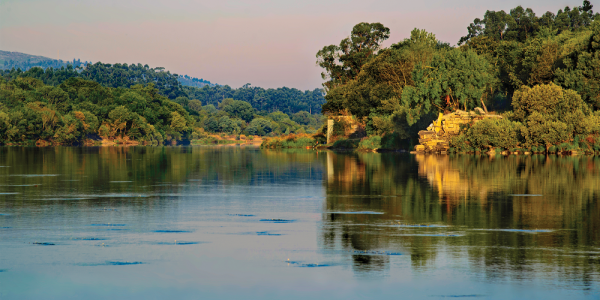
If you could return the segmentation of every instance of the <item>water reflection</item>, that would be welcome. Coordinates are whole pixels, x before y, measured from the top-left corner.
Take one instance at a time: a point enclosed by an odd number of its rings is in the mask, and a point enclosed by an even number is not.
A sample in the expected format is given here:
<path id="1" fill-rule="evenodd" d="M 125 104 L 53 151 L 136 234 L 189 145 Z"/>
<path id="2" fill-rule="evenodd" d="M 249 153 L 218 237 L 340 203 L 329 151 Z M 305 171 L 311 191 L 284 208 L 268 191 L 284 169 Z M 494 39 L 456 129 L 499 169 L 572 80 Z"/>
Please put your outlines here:
<path id="1" fill-rule="evenodd" d="M 418 156 L 394 153 L 341 153 L 298 150 L 275 151 L 235 146 L 231 147 L 94 147 L 21 148 L 0 147 L 0 239 L 1 244 L 0 271 L 4 274 L 49 263 L 66 272 L 64 266 L 112 266 L 121 262 L 142 262 L 139 267 L 173 276 L 172 286 L 201 274 L 206 286 L 228 283 L 231 275 L 220 272 L 226 269 L 246 280 L 261 279 L 254 274 L 264 267 L 270 271 L 261 274 L 269 279 L 254 283 L 263 291 L 287 284 L 286 276 L 324 277 L 335 286 L 343 286 L 354 277 L 359 284 L 372 277 L 391 284 L 381 291 L 381 295 L 396 294 L 396 283 L 403 280 L 425 286 L 431 282 L 441 284 L 455 278 L 464 282 L 461 291 L 470 291 L 465 286 L 481 286 L 480 282 L 517 284 L 537 282 L 526 286 L 544 290 L 550 286 L 581 291 L 591 288 L 597 290 L 600 279 L 600 161 L 597 157 L 495 156 Z M 283 264 L 304 268 L 281 269 Z M 447 295 L 446 291 L 437 291 L 431 295 Z M 178 259 L 182 261 L 177 269 L 172 263 Z M 196 262 L 197 269 L 183 267 Z M 144 283 L 130 282 L 144 289 Z M 138 275 L 131 271 L 129 279 Z"/>
<path id="2" fill-rule="evenodd" d="M 596 157 L 579 156 L 569 157 L 522 156 L 413 156 L 394 154 L 353 153 L 327 153 L 327 177 L 324 183 L 327 193 L 324 211 L 364 211 L 383 212 L 383 215 L 365 214 L 323 214 L 322 243 L 327 249 L 384 250 L 403 251 L 410 256 L 413 270 L 435 270 L 447 264 L 481 273 L 488 280 L 533 280 L 540 277 L 586 285 L 600 279 L 600 217 L 600 160 Z M 389 266 L 389 258 L 384 256 L 363 256 L 355 255 L 355 271 L 385 271 Z"/>

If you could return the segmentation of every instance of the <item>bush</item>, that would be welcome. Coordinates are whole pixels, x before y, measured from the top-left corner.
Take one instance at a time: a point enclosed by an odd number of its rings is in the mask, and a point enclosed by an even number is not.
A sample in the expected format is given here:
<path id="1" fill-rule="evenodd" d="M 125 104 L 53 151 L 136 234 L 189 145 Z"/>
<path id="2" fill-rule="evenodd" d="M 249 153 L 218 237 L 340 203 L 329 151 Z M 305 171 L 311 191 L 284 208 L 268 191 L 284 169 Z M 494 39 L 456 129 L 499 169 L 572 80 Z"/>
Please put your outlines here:
<path id="1" fill-rule="evenodd" d="M 360 140 L 358 139 L 339 139 L 341 140 L 337 140 L 332 146 L 333 149 L 354 149 L 358 147 L 359 146 Z"/>
<path id="2" fill-rule="evenodd" d="M 382 139 L 380 136 L 374 135 L 372 136 L 363 138 L 358 144 L 358 148 L 362 150 L 375 150 L 381 148 L 382 148 Z"/>
<path id="3" fill-rule="evenodd" d="M 516 147 L 519 143 L 519 130 L 523 124 L 516 122 L 512 122 L 507 119 L 484 119 L 477 122 L 467 131 L 467 139 L 470 143 L 471 146 L 477 149 L 494 148 L 508 149 Z"/>
<path id="4" fill-rule="evenodd" d="M 315 138 L 309 135 L 305 134 L 291 134 L 286 136 L 280 137 L 274 137 L 265 139 L 261 144 L 261 148 L 300 148 L 311 147 L 316 146 L 317 142 Z"/>

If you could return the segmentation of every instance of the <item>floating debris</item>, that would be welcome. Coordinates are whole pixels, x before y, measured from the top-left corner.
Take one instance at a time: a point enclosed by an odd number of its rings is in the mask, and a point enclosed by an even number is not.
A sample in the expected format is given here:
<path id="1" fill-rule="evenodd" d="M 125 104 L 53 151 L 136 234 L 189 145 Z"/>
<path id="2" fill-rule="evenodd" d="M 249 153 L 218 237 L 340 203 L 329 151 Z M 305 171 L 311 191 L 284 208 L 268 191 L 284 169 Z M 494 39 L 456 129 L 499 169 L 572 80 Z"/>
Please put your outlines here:
<path id="1" fill-rule="evenodd" d="M 11 227 L 0 227 L 0 229 L 9 229 L 13 227 Z"/>
<path id="2" fill-rule="evenodd" d="M 230 216 L 234 216 L 247 217 L 252 217 L 256 215 L 248 214 L 227 214 Z"/>
<path id="3" fill-rule="evenodd" d="M 259 221 L 264 222 L 281 223 L 290 223 L 294 222 L 294 220 L 278 219 L 262 219 Z"/>
<path id="4" fill-rule="evenodd" d="M 352 212 L 328 212 L 326 213 L 333 214 L 368 214 L 379 215 L 384 214 L 383 212 L 365 211 L 354 211 Z"/>
<path id="5" fill-rule="evenodd" d="M 55 245 L 54 243 L 46 242 L 34 242 L 31 244 L 46 246 Z"/>
<path id="6" fill-rule="evenodd" d="M 264 232 L 256 232 L 257 235 L 273 236 L 281 236 L 282 234 L 275 233 L 271 233 L 267 231 L 262 231 Z"/>
<path id="7" fill-rule="evenodd" d="M 0 216 L 8 216 L 11 214 L 0 213 Z"/>
<path id="8" fill-rule="evenodd" d="M 92 224 L 89 226 L 105 226 L 109 227 L 120 226 L 126 226 L 126 224 L 116 224 L 106 223 L 103 223 L 99 224 Z"/>
<path id="9" fill-rule="evenodd" d="M 161 233 L 188 233 L 192 231 L 182 230 L 156 230 L 152 232 Z"/>
<path id="10" fill-rule="evenodd" d="M 5 269 L 0 269 L 0 273 L 8 271 Z"/>

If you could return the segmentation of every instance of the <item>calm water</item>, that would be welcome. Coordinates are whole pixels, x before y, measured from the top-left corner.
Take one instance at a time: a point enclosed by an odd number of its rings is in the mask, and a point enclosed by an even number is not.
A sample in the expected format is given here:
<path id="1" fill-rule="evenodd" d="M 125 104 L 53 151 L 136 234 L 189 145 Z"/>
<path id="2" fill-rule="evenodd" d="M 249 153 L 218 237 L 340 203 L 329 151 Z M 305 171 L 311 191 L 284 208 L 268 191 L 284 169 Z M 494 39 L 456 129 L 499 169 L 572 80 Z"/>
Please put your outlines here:
<path id="1" fill-rule="evenodd" d="M 314 299 L 430 299 L 454 297 L 485 299 L 600 299 L 600 159 L 596 157 L 494 156 L 425 156 L 367 153 L 363 154 L 304 151 L 272 151 L 239 147 L 109 147 L 101 148 L 0 148 L 0 299 Z"/>

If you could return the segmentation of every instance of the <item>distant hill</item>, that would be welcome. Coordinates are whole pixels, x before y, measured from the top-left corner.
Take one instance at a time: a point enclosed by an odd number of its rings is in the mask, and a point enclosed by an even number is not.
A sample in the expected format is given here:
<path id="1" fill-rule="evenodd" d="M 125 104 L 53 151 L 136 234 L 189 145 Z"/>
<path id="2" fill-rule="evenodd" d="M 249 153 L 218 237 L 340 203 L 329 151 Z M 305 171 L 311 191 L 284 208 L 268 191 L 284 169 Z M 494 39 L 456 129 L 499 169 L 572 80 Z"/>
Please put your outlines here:
<path id="1" fill-rule="evenodd" d="M 179 75 L 178 81 L 179 81 L 181 85 L 186 86 L 194 87 L 198 87 L 200 88 L 206 85 L 213 87 L 218 86 L 218 84 L 212 83 L 209 81 L 202 79 L 200 79 L 186 75 Z"/>
<path id="2" fill-rule="evenodd" d="M 34 67 L 40 67 L 44 69 L 51 67 L 57 69 L 71 65 L 75 68 L 80 67 L 84 67 L 93 62 L 82 62 L 78 59 L 74 59 L 71 61 L 56 60 L 51 58 L 41 56 L 37 56 L 19 52 L 4 51 L 0 50 L 0 70 L 22 69 L 22 71 L 26 71 Z M 206 85 L 213 87 L 218 86 L 218 84 L 212 83 L 208 80 L 200 79 L 186 75 L 179 75 L 178 80 L 182 86 L 200 87 L 200 88 Z"/>
<path id="3" fill-rule="evenodd" d="M 294 88 L 283 87 L 275 89 L 266 89 L 259 87 L 254 87 L 249 84 L 237 89 L 233 89 L 226 85 L 219 85 L 203 79 L 171 73 L 162 67 L 152 68 L 148 65 L 136 64 L 113 64 L 82 62 L 78 59 L 71 61 L 54 60 L 43 56 L 37 56 L 16 52 L 0 51 L 1 57 L 6 59 L 0 63 L 0 75 L 7 80 L 14 80 L 20 77 L 29 77 L 42 80 L 45 85 L 58 86 L 70 78 L 78 78 L 95 81 L 103 86 L 113 88 L 128 88 L 138 84 L 146 85 L 152 83 L 159 93 L 185 106 L 188 100 L 198 100 L 204 105 L 212 105 L 216 107 L 226 98 L 231 98 L 247 102 L 259 111 L 272 112 L 280 111 L 289 115 L 304 111 L 313 114 L 320 114 L 321 106 L 325 101 L 323 91 L 319 89 L 302 91 Z"/>
<path id="4" fill-rule="evenodd" d="M 20 69 L 26 71 L 34 67 L 40 67 L 44 69 L 51 67 L 55 69 L 59 69 L 68 65 L 75 67 L 85 66 L 91 62 L 82 62 L 79 59 L 71 61 L 56 60 L 48 57 L 38 56 L 17 52 L 4 51 L 0 50 L 0 70 Z"/>

